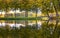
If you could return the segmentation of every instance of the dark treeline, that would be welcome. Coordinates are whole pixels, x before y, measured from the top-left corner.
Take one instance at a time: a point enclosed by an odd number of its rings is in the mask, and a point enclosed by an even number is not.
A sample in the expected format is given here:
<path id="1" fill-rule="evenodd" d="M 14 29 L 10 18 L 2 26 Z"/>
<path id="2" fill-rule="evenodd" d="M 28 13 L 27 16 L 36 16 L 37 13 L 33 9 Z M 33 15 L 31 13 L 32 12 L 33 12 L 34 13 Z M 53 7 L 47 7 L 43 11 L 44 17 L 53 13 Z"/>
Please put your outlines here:
<path id="1" fill-rule="evenodd" d="M 55 25 L 54 24 L 49 24 L 48 26 L 47 23 L 42 24 L 42 26 L 40 28 L 38 28 L 34 25 L 33 26 L 25 26 L 24 28 L 23 26 L 20 26 L 20 28 L 14 27 L 13 28 L 10 28 L 8 25 L 4 27 L 0 27 L 0 38 L 59 38 L 60 37 L 60 25 L 57 26 L 57 28 L 55 29 Z M 55 29 L 55 30 L 54 30 Z"/>

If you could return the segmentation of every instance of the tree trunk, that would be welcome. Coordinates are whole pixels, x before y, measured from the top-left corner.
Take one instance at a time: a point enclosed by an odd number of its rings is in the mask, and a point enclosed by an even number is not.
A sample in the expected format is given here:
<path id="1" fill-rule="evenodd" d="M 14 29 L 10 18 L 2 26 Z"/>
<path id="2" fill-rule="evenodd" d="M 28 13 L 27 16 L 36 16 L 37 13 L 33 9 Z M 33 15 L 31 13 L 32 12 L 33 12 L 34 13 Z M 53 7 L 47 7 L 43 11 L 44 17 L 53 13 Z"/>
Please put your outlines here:
<path id="1" fill-rule="evenodd" d="M 14 14 L 16 19 L 16 6 L 15 8 L 15 13 Z"/>
<path id="2" fill-rule="evenodd" d="M 29 25 L 28 24 L 28 20 L 25 20 L 25 26 Z"/>
<path id="3" fill-rule="evenodd" d="M 28 12 L 29 11 L 25 10 L 25 17 L 28 17 Z"/>
<path id="4" fill-rule="evenodd" d="M 15 21 L 15 30 L 16 28 L 16 19 Z"/>
<path id="5" fill-rule="evenodd" d="M 58 23 L 59 20 L 56 20 L 56 23 L 53 33 L 53 36 L 56 31 Z M 55 38 L 55 36 L 52 37 Z M 58 37 L 59 37 L 59 36 L 58 35 Z"/>
<path id="6" fill-rule="evenodd" d="M 47 15 L 49 19 L 49 13 L 47 11 Z"/>
<path id="7" fill-rule="evenodd" d="M 37 17 L 37 8 L 36 10 L 36 19 Z"/>
<path id="8" fill-rule="evenodd" d="M 6 7 L 5 12 L 5 17 L 7 17 L 7 13 L 8 11 Z"/>
<path id="9" fill-rule="evenodd" d="M 60 16 L 58 14 L 58 12 L 57 7 L 55 5 L 53 1 L 53 6 L 56 13 L 56 17 Z"/>
<path id="10" fill-rule="evenodd" d="M 2 15 L 2 10 L 0 15 L 1 17 Z"/>
<path id="11" fill-rule="evenodd" d="M 38 9 L 36 7 L 36 19 L 37 17 Z"/>
<path id="12" fill-rule="evenodd" d="M 38 29 L 38 25 L 37 20 L 36 18 L 36 29 Z"/>
<path id="13" fill-rule="evenodd" d="M 37 18 L 38 8 L 35 8 L 36 14 L 36 18 Z M 37 19 L 36 20 L 36 29 L 38 29 Z"/>
<path id="14" fill-rule="evenodd" d="M 28 17 L 28 12 L 29 11 L 25 10 L 25 17 Z M 28 20 L 25 20 L 25 25 L 28 25 Z"/>
<path id="15" fill-rule="evenodd" d="M 53 6 L 56 13 L 56 23 L 55 28 L 53 32 L 53 35 L 56 30 L 58 23 L 58 17 L 59 17 L 57 8 L 54 3 L 54 1 L 52 2 L 53 4 Z M 54 37 L 53 36 L 53 38 L 54 38 Z"/>
<path id="16" fill-rule="evenodd" d="M 50 20 L 47 20 L 47 27 L 48 25 Z"/>

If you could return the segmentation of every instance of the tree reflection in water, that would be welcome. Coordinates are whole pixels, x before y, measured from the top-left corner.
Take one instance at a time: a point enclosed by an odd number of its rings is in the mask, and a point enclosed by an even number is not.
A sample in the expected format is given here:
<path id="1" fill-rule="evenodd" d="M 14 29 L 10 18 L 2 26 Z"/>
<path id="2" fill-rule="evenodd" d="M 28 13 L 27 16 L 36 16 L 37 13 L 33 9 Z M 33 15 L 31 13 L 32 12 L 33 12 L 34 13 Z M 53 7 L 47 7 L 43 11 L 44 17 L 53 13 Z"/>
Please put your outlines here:
<path id="1" fill-rule="evenodd" d="M 26 20 L 25 21 L 22 21 L 21 20 L 20 21 L 19 20 L 17 21 L 16 19 L 15 21 L 11 21 L 11 20 L 7 22 L 7 21 L 5 22 L 6 23 L 6 26 L 5 27 L 2 26 L 2 27 L 0 27 L 0 37 L 4 38 L 5 37 L 5 38 L 8 38 L 9 37 L 9 38 L 17 38 L 18 37 L 18 38 L 24 38 L 25 37 L 25 38 L 35 38 L 36 37 L 36 38 L 59 38 L 60 37 L 60 25 L 58 24 L 59 23 L 59 19 L 56 20 L 56 24 L 53 22 L 53 20 L 50 21 L 50 20 L 48 20 L 43 22 L 41 20 L 34 20 L 34 21 L 33 20 L 30 20 L 30 21 L 29 20 L 28 21 Z M 11 24 L 15 24 L 15 27 L 10 27 L 9 24 L 11 25 Z M 0 25 L 2 25 L 2 23 L 5 23 L 0 21 L 1 24 Z M 23 25 L 26 24 L 26 26 L 22 26 Z M 53 22 L 53 23 L 49 23 L 49 22 Z M 42 22 L 40 25 L 39 23 Z M 21 26 L 18 26 L 18 25 L 21 25 Z M 27 23 L 25 23 L 26 21 Z M 17 25 L 18 27 L 16 27 Z M 32 24 L 30 25 L 30 24 Z M 33 22 L 32 21 L 33 21 Z M 39 21 L 40 21 L 40 22 Z M 34 23 L 35 22 L 35 23 Z M 39 23 L 38 22 L 39 22 Z"/>

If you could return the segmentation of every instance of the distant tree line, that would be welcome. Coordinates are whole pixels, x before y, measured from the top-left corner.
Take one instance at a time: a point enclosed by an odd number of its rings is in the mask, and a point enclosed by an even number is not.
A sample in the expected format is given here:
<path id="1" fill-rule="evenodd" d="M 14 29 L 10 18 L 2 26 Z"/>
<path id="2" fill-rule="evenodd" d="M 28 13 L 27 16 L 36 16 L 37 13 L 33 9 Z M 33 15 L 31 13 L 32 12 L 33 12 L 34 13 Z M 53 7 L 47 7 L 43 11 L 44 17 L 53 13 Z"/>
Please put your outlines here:
<path id="1" fill-rule="evenodd" d="M 25 17 L 28 17 L 28 11 L 32 11 L 31 10 L 36 12 L 36 18 L 37 16 L 38 8 L 42 11 L 40 12 L 47 14 L 48 17 L 50 12 L 51 13 L 56 12 L 56 16 L 58 17 L 59 16 L 58 13 L 60 10 L 60 6 L 59 8 L 60 4 L 60 0 L 0 0 L 0 10 L 4 10 L 7 14 L 9 10 L 14 9 L 16 14 L 16 10 L 19 8 L 22 12 L 22 10 L 25 10 Z"/>

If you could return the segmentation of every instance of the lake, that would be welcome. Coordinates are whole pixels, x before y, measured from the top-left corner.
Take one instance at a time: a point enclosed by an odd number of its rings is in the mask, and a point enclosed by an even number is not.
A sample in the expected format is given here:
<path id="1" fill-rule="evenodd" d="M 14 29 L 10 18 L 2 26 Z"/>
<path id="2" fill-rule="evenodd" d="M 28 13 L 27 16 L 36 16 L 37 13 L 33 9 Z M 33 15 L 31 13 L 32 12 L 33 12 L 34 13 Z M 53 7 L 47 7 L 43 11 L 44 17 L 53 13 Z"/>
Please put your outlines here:
<path id="1" fill-rule="evenodd" d="M 0 28 L 2 26 L 6 26 L 7 25 L 11 27 L 18 27 L 18 29 L 21 25 L 22 26 L 24 27 L 28 25 L 29 26 L 37 25 L 39 27 L 44 23 L 52 24 L 50 23 L 56 24 L 57 22 L 57 20 L 0 20 Z M 60 24 L 59 21 L 58 19 L 58 24 Z"/>

